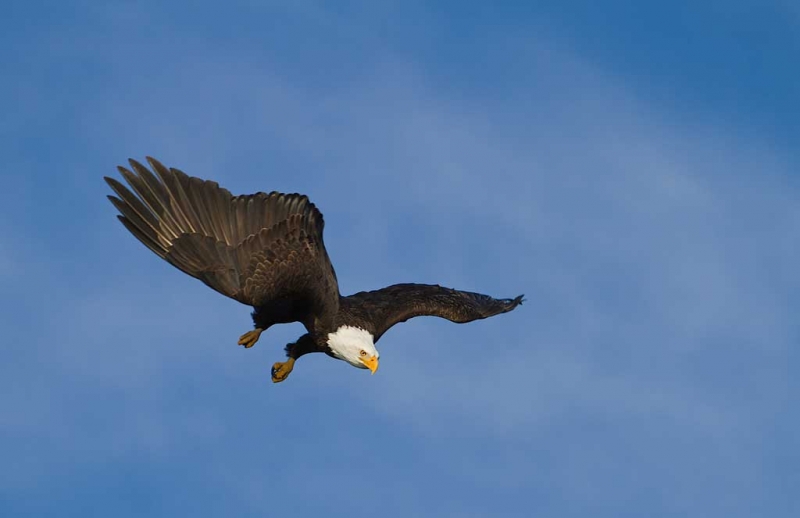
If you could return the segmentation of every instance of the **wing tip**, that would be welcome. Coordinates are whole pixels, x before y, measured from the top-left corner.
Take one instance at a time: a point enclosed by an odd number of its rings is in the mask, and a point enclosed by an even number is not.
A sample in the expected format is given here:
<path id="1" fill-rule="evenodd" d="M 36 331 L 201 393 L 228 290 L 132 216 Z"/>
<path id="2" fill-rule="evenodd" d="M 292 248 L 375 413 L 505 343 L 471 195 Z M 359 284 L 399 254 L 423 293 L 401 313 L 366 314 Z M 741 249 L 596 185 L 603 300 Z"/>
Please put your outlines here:
<path id="1" fill-rule="evenodd" d="M 139 168 L 144 168 L 144 166 L 140 162 L 133 158 L 128 158 L 128 162 L 131 167 L 135 170 Z"/>
<path id="2" fill-rule="evenodd" d="M 157 170 L 162 169 L 167 170 L 168 168 L 164 166 L 162 162 L 161 162 L 155 158 L 149 155 L 145 155 L 145 159 L 154 171 L 159 171 Z"/>
<path id="3" fill-rule="evenodd" d="M 130 170 L 125 167 L 121 165 L 116 166 L 117 171 L 124 177 L 125 177 L 126 172 L 128 174 L 133 174 Z M 104 177 L 108 179 L 110 177 Z M 115 179 L 111 178 L 109 179 L 113 180 Z"/>

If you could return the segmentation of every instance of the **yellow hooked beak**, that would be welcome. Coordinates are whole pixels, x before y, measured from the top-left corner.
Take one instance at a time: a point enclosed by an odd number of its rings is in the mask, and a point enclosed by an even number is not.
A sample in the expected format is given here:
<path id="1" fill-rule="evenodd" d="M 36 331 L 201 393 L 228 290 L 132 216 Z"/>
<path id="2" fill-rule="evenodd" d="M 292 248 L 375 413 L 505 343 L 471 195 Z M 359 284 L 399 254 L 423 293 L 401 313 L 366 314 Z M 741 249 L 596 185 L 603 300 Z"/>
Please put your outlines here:
<path id="1" fill-rule="evenodd" d="M 378 369 L 379 365 L 378 356 L 373 356 L 365 359 L 361 359 L 362 362 L 371 372 L 373 375 Z"/>

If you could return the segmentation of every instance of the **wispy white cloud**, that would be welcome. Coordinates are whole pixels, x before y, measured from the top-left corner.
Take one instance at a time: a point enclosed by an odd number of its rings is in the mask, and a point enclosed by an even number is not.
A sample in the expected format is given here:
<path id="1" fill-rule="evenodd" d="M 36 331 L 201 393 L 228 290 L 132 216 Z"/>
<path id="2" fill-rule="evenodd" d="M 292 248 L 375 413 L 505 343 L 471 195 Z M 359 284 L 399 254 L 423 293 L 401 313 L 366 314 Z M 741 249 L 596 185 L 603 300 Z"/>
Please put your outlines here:
<path id="1" fill-rule="evenodd" d="M 4 401 L 3 427 L 11 436 L 42 440 L 41 456 L 29 460 L 27 477 L 15 480 L 18 487 L 34 487 L 40 472 L 94 452 L 100 461 L 201 451 L 210 455 L 203 468 L 254 509 L 279 508 L 270 472 L 255 462 L 285 462 L 291 479 L 311 478 L 331 499 L 344 499 L 347 474 L 366 472 L 335 464 L 363 454 L 346 450 L 376 421 L 422 444 L 444 445 L 447 438 L 513 444 L 517 457 L 453 476 L 491 479 L 487 472 L 528 484 L 536 440 L 549 440 L 567 460 L 553 464 L 552 483 L 566 492 L 598 482 L 592 461 L 623 468 L 616 456 L 586 447 L 587 435 L 603 434 L 609 449 L 659 463 L 674 455 L 667 474 L 647 472 L 658 483 L 676 490 L 685 504 L 689 483 L 712 475 L 716 467 L 696 465 L 690 456 L 707 451 L 724 467 L 758 473 L 759 451 L 736 452 L 769 435 L 765 425 L 788 397 L 785 365 L 796 327 L 788 300 L 799 283 L 796 188 L 785 188 L 792 158 L 744 130 L 728 128 L 637 99 L 623 84 L 544 39 L 518 50 L 530 66 L 508 98 L 488 104 L 437 88 L 423 72 L 397 58 L 371 67 L 349 85 L 309 85 L 282 68 L 224 48 L 187 56 L 182 64 L 155 59 L 144 73 L 129 70 L 127 55 L 106 55 L 110 88 L 87 109 L 81 137 L 98 152 L 70 174 L 92 186 L 76 202 L 103 200 L 99 176 L 125 156 L 151 154 L 194 175 L 212 177 L 235 192 L 278 189 L 307 192 L 326 214 L 328 246 L 346 293 L 401 281 L 438 282 L 506 297 L 525 291 L 530 301 L 512 314 L 465 326 L 416 319 L 393 330 L 381 341 L 383 368 L 374 378 L 323 357 L 304 359 L 286 385 L 270 386 L 267 369 L 300 328 L 272 329 L 252 351 L 235 348 L 235 337 L 249 326 L 246 308 L 225 300 L 151 256 L 112 220 L 110 207 L 91 206 L 77 242 L 96 249 L 90 264 L 65 264 L 64 253 L 51 260 L 52 273 L 39 278 L 31 265 L 19 265 L 33 291 L 51 289 L 56 308 L 27 348 L 12 349 L 16 361 L 42 370 L 38 377 L 13 377 L 15 388 Z M 310 476 L 304 465 L 312 451 L 324 457 Z M 407 488 L 422 503 L 432 500 L 422 487 Z M 335 422 L 344 412 L 354 425 L 343 431 Z M 442 448 L 441 456 L 455 462 L 461 453 Z M 74 415 L 79 408 L 99 409 L 96 415 Z M 582 445 L 571 453 L 557 438 Z M 134 56 L 141 38 L 122 48 Z M 460 460 L 471 468 L 475 457 Z"/>

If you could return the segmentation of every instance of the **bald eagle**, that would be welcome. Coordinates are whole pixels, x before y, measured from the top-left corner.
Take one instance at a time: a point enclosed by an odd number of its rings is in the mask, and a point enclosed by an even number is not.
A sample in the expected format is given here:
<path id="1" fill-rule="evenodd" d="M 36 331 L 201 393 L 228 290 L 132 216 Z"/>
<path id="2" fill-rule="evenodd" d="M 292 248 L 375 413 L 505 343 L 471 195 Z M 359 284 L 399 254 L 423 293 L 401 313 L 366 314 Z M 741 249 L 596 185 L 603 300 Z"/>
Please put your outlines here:
<path id="1" fill-rule="evenodd" d="M 377 370 L 380 356 L 375 344 L 390 327 L 417 316 L 435 316 L 459 323 L 465 323 L 511 311 L 523 302 L 523 295 L 510 299 L 496 299 L 486 295 L 423 284 L 397 284 L 381 289 L 341 297 L 336 275 L 323 243 L 323 216 L 305 195 L 273 192 L 234 196 L 216 183 L 189 176 L 177 169 L 167 168 L 155 159 L 147 157 L 152 171 L 137 161 L 129 160 L 131 169 L 117 168 L 132 190 L 113 178 L 104 178 L 116 195 L 107 196 L 119 212 L 118 219 L 139 241 L 164 260 L 224 295 L 254 308 L 252 315 L 255 329 L 240 336 L 238 344 L 250 349 L 263 332 L 274 324 L 301 322 L 308 332 L 285 347 L 287 361 L 275 363 L 272 369 L 272 382 L 283 382 L 292 371 L 296 360 L 307 353 L 321 352 L 373 373 Z"/>

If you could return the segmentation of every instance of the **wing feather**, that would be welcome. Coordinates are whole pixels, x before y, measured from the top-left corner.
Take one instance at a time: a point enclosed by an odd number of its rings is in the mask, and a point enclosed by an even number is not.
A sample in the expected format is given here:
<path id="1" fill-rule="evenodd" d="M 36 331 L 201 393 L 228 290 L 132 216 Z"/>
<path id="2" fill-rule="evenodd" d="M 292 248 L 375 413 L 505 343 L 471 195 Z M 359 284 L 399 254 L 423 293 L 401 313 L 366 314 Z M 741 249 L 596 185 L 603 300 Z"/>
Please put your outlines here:
<path id="1" fill-rule="evenodd" d="M 510 299 L 497 299 L 490 296 L 477 293 L 457 290 L 436 285 L 414 284 L 397 284 L 378 290 L 357 293 L 342 299 L 342 311 L 347 313 L 350 318 L 372 333 L 376 340 L 394 325 L 418 316 L 433 316 L 443 318 L 456 323 L 464 323 L 486 318 L 511 311 L 523 302 L 523 295 Z"/>
<path id="2" fill-rule="evenodd" d="M 119 219 L 132 234 L 153 252 L 182 271 L 200 280 L 215 290 L 240 302 L 258 307 L 274 300 L 282 300 L 293 297 L 314 302 L 315 311 L 335 312 L 338 308 L 339 293 L 335 274 L 323 242 L 324 221 L 321 213 L 304 195 L 273 192 L 234 196 L 216 183 L 189 176 L 177 169 L 166 167 L 148 156 L 148 161 L 154 173 L 139 162 L 130 159 L 131 169 L 117 168 L 130 188 L 111 178 L 105 179 L 116 195 L 108 197 L 120 214 Z"/>

